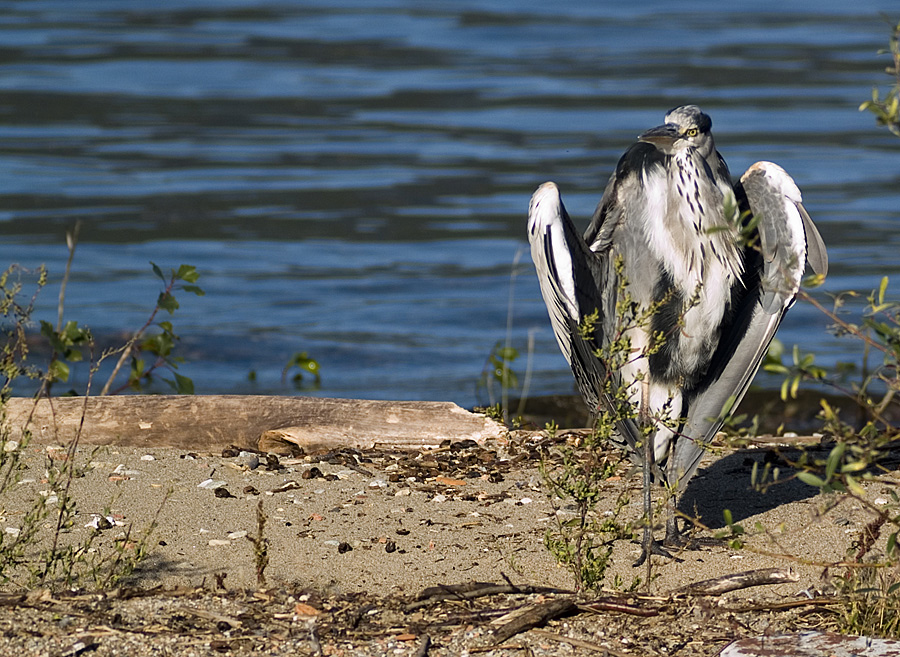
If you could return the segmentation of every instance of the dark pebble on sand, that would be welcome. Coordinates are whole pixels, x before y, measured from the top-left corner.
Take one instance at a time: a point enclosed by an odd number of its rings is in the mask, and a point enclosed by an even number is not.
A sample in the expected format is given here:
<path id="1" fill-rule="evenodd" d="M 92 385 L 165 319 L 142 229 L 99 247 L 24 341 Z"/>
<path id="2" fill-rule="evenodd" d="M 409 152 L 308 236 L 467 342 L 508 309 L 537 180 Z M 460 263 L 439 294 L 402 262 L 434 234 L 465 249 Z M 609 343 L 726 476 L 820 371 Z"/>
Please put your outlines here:
<path id="1" fill-rule="evenodd" d="M 314 466 L 304 471 L 300 474 L 302 479 L 312 479 L 324 477 L 322 471 L 317 467 Z"/>

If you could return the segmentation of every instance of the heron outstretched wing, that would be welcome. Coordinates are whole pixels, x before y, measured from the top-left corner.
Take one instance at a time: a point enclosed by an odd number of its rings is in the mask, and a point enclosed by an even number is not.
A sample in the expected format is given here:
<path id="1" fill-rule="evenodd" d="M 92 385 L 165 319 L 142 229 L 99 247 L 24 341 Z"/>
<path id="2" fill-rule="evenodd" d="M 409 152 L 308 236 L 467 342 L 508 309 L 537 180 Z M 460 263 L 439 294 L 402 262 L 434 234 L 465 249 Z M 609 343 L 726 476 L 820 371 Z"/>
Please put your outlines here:
<path id="1" fill-rule="evenodd" d="M 703 448 L 721 427 L 725 417 L 743 398 L 785 313 L 794 302 L 807 261 L 816 274 L 827 274 L 827 255 L 823 241 L 801 202 L 801 194 L 793 180 L 781 167 L 769 162 L 758 162 L 750 167 L 734 188 L 741 209 L 749 209 L 757 220 L 758 245 L 745 248 L 744 286 L 734 291 L 731 319 L 723 327 L 723 332 L 708 372 L 689 397 L 686 423 L 667 469 L 669 483 L 673 485 L 692 476 L 702 455 Z"/>
<path id="2" fill-rule="evenodd" d="M 573 371 L 582 396 L 594 412 L 614 410 L 612 402 L 603 392 L 606 388 L 605 383 L 609 378 L 618 376 L 618 372 L 610 372 L 595 352 L 603 345 L 604 303 L 601 297 L 605 277 L 609 276 L 607 257 L 604 253 L 592 252 L 573 224 L 565 208 L 555 183 L 547 182 L 540 186 L 532 197 L 529 209 L 528 231 L 532 257 L 537 273 L 543 298 L 548 309 L 554 333 L 563 354 Z M 616 423 L 621 437 L 634 451 L 640 440 L 640 432 L 632 420 L 624 419 Z M 600 313 L 592 334 L 584 334 L 582 327 L 585 318 L 595 312 Z"/>

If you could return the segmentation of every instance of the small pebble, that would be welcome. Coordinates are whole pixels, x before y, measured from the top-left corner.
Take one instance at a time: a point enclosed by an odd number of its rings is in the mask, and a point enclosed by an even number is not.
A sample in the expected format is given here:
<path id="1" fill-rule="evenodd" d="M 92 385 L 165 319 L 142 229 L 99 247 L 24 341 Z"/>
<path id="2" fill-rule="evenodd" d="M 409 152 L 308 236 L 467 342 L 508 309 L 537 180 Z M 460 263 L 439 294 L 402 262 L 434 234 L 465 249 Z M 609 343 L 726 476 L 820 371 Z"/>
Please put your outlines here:
<path id="1" fill-rule="evenodd" d="M 231 541 L 226 539 L 212 539 L 208 541 L 209 546 L 226 546 L 231 545 Z"/>
<path id="2" fill-rule="evenodd" d="M 226 485 L 227 482 L 223 480 L 215 480 L 210 478 L 203 481 L 196 487 L 207 489 L 215 489 Z"/>
<path id="3" fill-rule="evenodd" d="M 156 460 L 154 456 L 149 454 L 148 454 L 141 456 L 141 460 L 144 461 L 152 461 Z"/>
<path id="4" fill-rule="evenodd" d="M 301 474 L 301 478 L 306 480 L 318 478 L 323 477 L 321 470 L 317 467 L 314 466 L 310 468 L 305 470 Z"/>
<path id="5" fill-rule="evenodd" d="M 245 537 L 249 534 L 245 529 L 240 531 L 232 532 L 227 535 L 227 538 L 231 540 L 237 540 Z"/>

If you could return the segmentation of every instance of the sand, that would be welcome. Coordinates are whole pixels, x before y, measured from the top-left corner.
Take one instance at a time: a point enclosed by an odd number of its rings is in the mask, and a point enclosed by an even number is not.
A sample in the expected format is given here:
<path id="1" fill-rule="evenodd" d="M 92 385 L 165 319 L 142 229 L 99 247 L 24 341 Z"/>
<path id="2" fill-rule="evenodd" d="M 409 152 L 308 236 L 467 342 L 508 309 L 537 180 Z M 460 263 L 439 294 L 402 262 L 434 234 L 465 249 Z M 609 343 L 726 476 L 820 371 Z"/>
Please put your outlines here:
<path id="1" fill-rule="evenodd" d="M 410 600 L 425 587 L 475 581 L 524 584 L 570 590 L 576 585 L 569 571 L 558 565 L 543 544 L 544 534 L 559 518 L 573 518 L 573 509 L 546 495 L 533 446 L 542 435 L 524 433 L 497 444 L 435 454 L 348 453 L 280 460 L 280 468 L 266 469 L 266 457 L 250 453 L 198 454 L 169 449 L 80 448 L 75 455 L 76 473 L 69 492 L 77 507 L 73 524 L 62 540 L 80 542 L 94 533 L 93 554 L 108 554 L 130 527 L 128 550 L 144 539 L 148 555 L 122 584 L 140 589 L 161 586 L 169 590 L 193 588 L 232 600 L 250 595 L 260 587 L 252 538 L 258 535 L 257 514 L 260 503 L 266 520 L 263 535 L 269 546 L 264 586 L 289 612 L 303 590 L 318 599 Z M 715 599 L 713 606 L 801 600 L 828 591 L 825 565 L 843 560 L 872 514 L 858 501 L 823 494 L 795 479 L 764 494 L 751 490 L 749 474 L 753 463 L 775 458 L 769 448 L 750 448 L 708 457 L 686 490 L 679 508 L 695 514 L 711 530 L 697 533 L 707 537 L 723 528 L 726 508 L 747 532 L 744 550 L 720 545 L 679 553 L 678 560 L 653 558 L 649 585 L 646 569 L 631 566 L 640 551 L 636 541 L 616 541 L 606 587 L 633 588 L 661 596 L 694 582 L 758 568 L 789 568 L 798 581 L 740 591 Z M 0 529 L 11 536 L 31 502 L 46 493 L 49 457 L 64 454 L 59 446 L 32 443 L 26 449 L 19 481 L 4 498 Z M 639 475 L 624 473 L 603 485 L 602 515 L 622 493 L 630 498 L 620 520 L 636 522 L 640 516 Z M 866 485 L 867 500 L 877 506 L 887 503 L 895 472 L 885 481 Z M 692 648 L 688 640 L 677 654 L 714 654 L 728 642 L 725 635 Z M 453 654 L 449 640 L 431 646 L 429 654 Z M 414 654 L 420 644 L 398 642 L 396 654 Z M 109 528 L 96 531 L 97 515 L 112 519 Z M 757 627 L 750 624 L 733 636 L 750 636 Z M 154 519 L 156 524 L 148 539 L 141 538 Z M 6 589 L 27 583 L 19 576 Z M 791 627 L 785 618 L 771 627 Z"/>

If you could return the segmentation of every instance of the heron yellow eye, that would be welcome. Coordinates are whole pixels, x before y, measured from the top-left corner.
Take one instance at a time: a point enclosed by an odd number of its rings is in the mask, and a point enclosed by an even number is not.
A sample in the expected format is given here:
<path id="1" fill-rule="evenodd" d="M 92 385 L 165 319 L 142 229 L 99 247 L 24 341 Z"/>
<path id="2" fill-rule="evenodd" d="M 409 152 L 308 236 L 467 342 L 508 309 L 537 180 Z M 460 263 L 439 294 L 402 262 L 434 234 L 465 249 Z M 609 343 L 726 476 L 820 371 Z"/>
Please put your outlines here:
<path id="1" fill-rule="evenodd" d="M 699 130 L 696 128 L 689 128 L 684 134 L 688 137 L 695 137 L 699 134 Z"/>

